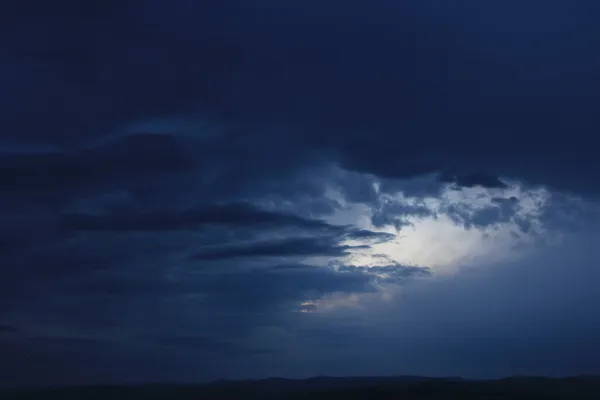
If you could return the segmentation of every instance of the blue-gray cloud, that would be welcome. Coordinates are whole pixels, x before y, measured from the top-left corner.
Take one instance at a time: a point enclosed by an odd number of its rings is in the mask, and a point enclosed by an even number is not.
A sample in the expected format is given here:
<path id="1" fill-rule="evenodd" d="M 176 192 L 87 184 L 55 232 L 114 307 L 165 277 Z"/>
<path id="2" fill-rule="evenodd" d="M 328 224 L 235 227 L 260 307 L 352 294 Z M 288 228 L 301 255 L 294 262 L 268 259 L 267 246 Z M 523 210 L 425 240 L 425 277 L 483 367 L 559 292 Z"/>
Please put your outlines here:
<path id="1" fill-rule="evenodd" d="M 196 260 L 222 260 L 231 258 L 250 257 L 296 256 L 342 256 L 348 254 L 351 249 L 362 248 L 369 248 L 368 245 L 351 246 L 338 244 L 334 238 L 327 238 L 317 237 L 315 238 L 298 238 L 279 240 L 273 240 L 246 244 L 205 249 L 193 255 L 192 258 Z"/>
<path id="2" fill-rule="evenodd" d="M 590 193 L 597 169 L 592 152 L 595 102 L 593 66 L 600 61 L 591 55 L 594 28 L 585 15 L 593 15 L 596 6 L 573 7 L 560 0 L 542 17 L 528 7 L 512 13 L 512 5 L 494 6 L 469 2 L 461 16 L 434 3 L 412 2 L 397 6 L 378 0 L 365 7 L 359 0 L 341 10 L 333 2 L 276 4 L 262 1 L 252 17 L 233 14 L 235 1 L 213 6 L 195 4 L 182 0 L 169 5 L 131 1 L 86 8 L 63 0 L 51 8 L 38 4 L 47 11 L 36 16 L 19 6 L 5 5 L 4 15 L 12 15 L 2 39 L 8 48 L 2 66 L 14 76 L 6 82 L 8 92 L 16 94 L 3 110 L 6 115 L 3 131 L 11 140 L 64 145 L 89 142 L 91 138 L 115 133 L 121 126 L 144 119 L 203 111 L 207 116 L 242 125 L 243 135 L 229 135 L 229 144 L 218 149 L 243 147 L 248 150 L 239 162 L 252 158 L 266 173 L 271 163 L 303 159 L 307 153 L 324 152 L 347 168 L 398 179 L 435 171 L 453 174 L 458 184 L 502 185 L 496 176 L 507 175 Z M 578 43 L 562 46 L 550 41 L 559 31 L 564 35 L 559 43 Z M 492 15 L 499 15 L 507 24 L 488 23 Z M 325 18 L 332 18 L 342 30 L 332 30 Z M 567 131 L 571 140 L 551 141 L 548 137 L 564 137 Z M 309 24 L 314 27 L 309 34 L 298 35 Z M 254 155 L 268 151 L 271 161 Z M 28 34 L 44 29 L 44 35 Z M 477 37 L 465 33 L 478 31 Z"/>
<path id="3" fill-rule="evenodd" d="M 65 230 L 84 231 L 107 231 L 120 232 L 184 230 L 199 229 L 203 227 L 219 225 L 273 228 L 285 226 L 295 227 L 301 229 L 324 230 L 328 229 L 334 231 L 336 228 L 321 221 L 304 218 L 297 215 L 266 211 L 250 204 L 239 203 L 235 204 L 213 204 L 202 208 L 169 213 L 159 212 L 150 213 L 97 215 L 89 214 L 69 214 L 62 217 L 61 225 Z M 338 227 L 340 231 L 344 227 Z"/>

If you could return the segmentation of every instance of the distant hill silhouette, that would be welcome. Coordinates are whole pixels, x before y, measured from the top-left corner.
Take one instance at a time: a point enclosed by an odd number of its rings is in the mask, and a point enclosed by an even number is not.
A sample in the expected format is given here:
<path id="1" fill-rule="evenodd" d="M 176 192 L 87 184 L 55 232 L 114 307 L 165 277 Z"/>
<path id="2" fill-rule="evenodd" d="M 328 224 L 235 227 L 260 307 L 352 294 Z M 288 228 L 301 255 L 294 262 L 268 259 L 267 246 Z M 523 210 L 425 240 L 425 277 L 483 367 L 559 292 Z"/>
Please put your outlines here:
<path id="1" fill-rule="evenodd" d="M 159 384 L 128 386 L 77 387 L 46 389 L 26 389 L 0 394 L 0 398 L 5 399 L 39 400 L 102 399 L 113 400 L 162 399 L 369 399 L 511 399 L 600 399 L 600 377 L 586 376 L 556 379 L 532 377 L 514 377 L 497 380 L 467 380 L 459 378 L 434 378 L 402 376 L 397 377 L 316 377 L 302 380 L 275 378 L 260 380 L 236 381 L 222 380 L 200 385 L 181 385 Z"/>

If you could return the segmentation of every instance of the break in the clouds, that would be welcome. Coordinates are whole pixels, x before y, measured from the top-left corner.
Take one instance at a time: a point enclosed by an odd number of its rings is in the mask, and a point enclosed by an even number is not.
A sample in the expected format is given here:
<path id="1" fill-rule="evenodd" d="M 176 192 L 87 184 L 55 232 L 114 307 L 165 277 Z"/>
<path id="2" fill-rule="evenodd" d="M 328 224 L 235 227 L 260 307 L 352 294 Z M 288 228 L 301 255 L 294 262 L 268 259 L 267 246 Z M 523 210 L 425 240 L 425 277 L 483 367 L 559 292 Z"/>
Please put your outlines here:
<path id="1" fill-rule="evenodd" d="M 22 385 L 123 381 L 200 380 L 271 375 L 370 374 L 498 375 L 596 373 L 600 368 L 593 337 L 599 326 L 593 311 L 600 303 L 592 288 L 598 262 L 594 243 L 599 231 L 597 140 L 599 98 L 596 5 L 563 1 L 486 3 L 468 0 L 459 9 L 434 1 L 238 1 L 106 1 L 98 4 L 61 0 L 1 3 L 0 66 L 0 330 L 1 365 L 14 371 L 0 383 Z"/>

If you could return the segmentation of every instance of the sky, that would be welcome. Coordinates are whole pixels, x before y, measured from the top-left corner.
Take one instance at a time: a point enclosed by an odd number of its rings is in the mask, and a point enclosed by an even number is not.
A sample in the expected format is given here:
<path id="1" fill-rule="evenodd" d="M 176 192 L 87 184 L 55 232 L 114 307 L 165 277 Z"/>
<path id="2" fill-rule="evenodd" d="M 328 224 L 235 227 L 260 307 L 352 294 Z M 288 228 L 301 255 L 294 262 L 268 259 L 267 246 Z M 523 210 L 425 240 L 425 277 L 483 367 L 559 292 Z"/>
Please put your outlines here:
<path id="1" fill-rule="evenodd" d="M 156 382 L 200 382 L 222 379 L 359 375 L 415 375 L 487 378 L 521 375 L 556 376 L 600 373 L 600 196 L 600 116 L 600 58 L 597 2 L 557 0 L 488 2 L 468 0 L 455 4 L 440 0 L 228 0 L 201 2 L 192 0 L 12 1 L 0 3 L 0 370 L 0 387 Z"/>

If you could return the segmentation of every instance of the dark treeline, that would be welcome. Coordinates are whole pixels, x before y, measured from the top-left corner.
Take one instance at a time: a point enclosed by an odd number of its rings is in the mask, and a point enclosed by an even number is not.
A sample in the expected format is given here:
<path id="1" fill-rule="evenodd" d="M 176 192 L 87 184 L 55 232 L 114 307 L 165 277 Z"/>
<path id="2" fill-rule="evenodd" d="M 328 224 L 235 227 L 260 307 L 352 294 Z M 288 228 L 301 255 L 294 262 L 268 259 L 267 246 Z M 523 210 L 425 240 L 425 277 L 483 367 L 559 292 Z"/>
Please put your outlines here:
<path id="1" fill-rule="evenodd" d="M 132 386 L 76 387 L 66 388 L 20 390 L 2 394 L 1 399 L 42 399 L 46 400 L 61 399 L 67 400 L 72 399 L 126 399 L 130 400 L 141 399 L 409 399 L 445 399 L 449 398 L 466 399 L 600 399 L 600 378 L 589 377 L 559 379 L 537 378 L 513 378 L 491 381 L 474 381 L 455 379 L 395 378 L 316 378 L 305 380 L 270 379 L 259 381 L 222 381 L 204 385 L 154 385 Z"/>

